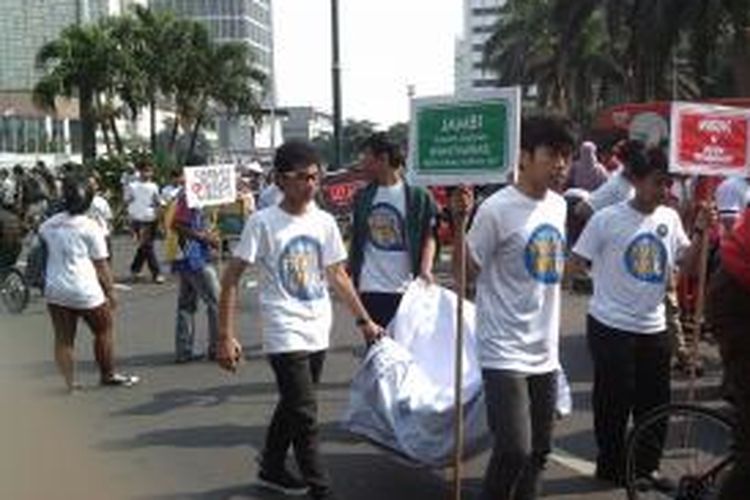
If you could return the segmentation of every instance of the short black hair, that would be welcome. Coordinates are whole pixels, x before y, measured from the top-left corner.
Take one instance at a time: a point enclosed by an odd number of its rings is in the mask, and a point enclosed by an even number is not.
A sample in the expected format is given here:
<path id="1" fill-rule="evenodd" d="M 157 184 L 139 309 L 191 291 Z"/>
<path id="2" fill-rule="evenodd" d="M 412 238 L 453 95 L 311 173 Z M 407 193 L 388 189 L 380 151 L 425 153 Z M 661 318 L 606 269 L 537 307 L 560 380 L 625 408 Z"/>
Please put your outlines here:
<path id="1" fill-rule="evenodd" d="M 521 150 L 532 153 L 539 147 L 548 147 L 556 151 L 561 151 L 568 154 L 572 154 L 577 143 L 577 131 L 575 126 L 571 120 L 562 116 L 556 115 L 534 115 L 523 118 L 521 126 Z"/>
<path id="2" fill-rule="evenodd" d="M 90 181 L 86 176 L 79 174 L 69 174 L 64 177 L 62 185 L 62 192 L 63 204 L 65 211 L 72 215 L 78 215 L 83 214 L 89 210 L 94 195 L 93 188 Z"/>
<path id="3" fill-rule="evenodd" d="M 381 132 L 376 132 L 369 136 L 362 144 L 361 151 L 370 150 L 375 156 L 379 156 L 385 153 L 388 157 L 388 164 L 394 168 L 398 168 L 404 164 L 404 156 L 400 147 L 388 137 L 387 133 Z"/>
<path id="4" fill-rule="evenodd" d="M 295 170 L 303 169 L 314 164 L 321 167 L 321 159 L 317 150 L 310 142 L 301 140 L 289 140 L 282 144 L 276 151 L 273 164 L 274 168 L 277 173 L 289 172 Z"/>
<path id="5" fill-rule="evenodd" d="M 619 156 L 632 176 L 638 179 L 642 179 L 655 172 L 663 173 L 668 176 L 668 161 L 667 156 L 661 148 L 657 147 L 647 148 L 643 142 L 636 140 L 627 140 L 619 149 Z"/>

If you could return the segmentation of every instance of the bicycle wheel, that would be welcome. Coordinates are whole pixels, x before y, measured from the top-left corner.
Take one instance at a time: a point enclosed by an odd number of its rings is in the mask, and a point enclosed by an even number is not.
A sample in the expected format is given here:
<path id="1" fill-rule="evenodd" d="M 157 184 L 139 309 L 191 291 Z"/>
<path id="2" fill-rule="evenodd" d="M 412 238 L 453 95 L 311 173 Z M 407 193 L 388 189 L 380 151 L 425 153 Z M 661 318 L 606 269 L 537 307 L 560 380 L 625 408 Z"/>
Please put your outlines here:
<path id="1" fill-rule="evenodd" d="M 628 439 L 626 451 L 626 487 L 629 500 L 657 499 L 706 500 L 714 498 L 723 475 L 732 464 L 733 424 L 730 418 L 721 412 L 708 408 L 686 404 L 669 404 L 656 409 L 645 416 L 632 431 Z M 658 476 L 652 475 L 658 471 Z"/>
<path id="2" fill-rule="evenodd" d="M 17 268 L 10 268 L 2 271 L 0 281 L 0 297 L 6 310 L 12 313 L 20 313 L 25 309 L 29 301 L 30 293 L 23 274 Z"/>

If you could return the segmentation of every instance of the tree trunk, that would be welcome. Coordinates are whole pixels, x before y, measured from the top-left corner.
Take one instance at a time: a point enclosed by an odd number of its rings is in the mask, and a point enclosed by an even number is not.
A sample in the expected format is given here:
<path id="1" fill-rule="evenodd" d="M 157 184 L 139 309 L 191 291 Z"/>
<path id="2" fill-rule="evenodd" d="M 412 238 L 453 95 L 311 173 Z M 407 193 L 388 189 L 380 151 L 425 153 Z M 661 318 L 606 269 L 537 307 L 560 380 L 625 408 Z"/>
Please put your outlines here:
<path id="1" fill-rule="evenodd" d="M 108 126 L 107 120 L 104 111 L 101 100 L 101 95 L 97 94 L 95 98 L 96 104 L 96 111 L 97 121 L 101 128 L 103 139 L 105 143 L 106 150 L 108 155 L 111 155 L 112 151 L 112 146 L 111 144 L 107 126 Z"/>
<path id="2" fill-rule="evenodd" d="M 82 87 L 79 90 L 79 110 L 81 125 L 82 158 L 84 163 L 95 160 L 96 156 L 96 128 L 97 122 L 94 107 L 94 92 L 92 88 Z"/>
<path id="3" fill-rule="evenodd" d="M 119 134 L 114 116 L 111 115 L 108 117 L 110 129 L 112 132 L 114 140 L 117 153 L 121 155 L 124 153 L 124 146 L 121 138 Z"/>
<path id="4" fill-rule="evenodd" d="M 735 41 L 732 53 L 733 65 L 732 63 L 733 72 L 733 76 L 735 87 L 735 95 L 745 97 L 750 95 L 750 25 L 743 30 L 742 34 L 738 34 Z"/>
<path id="5" fill-rule="evenodd" d="M 179 129 L 179 118 L 176 114 L 175 117 L 174 122 L 170 136 L 168 148 L 169 152 L 173 154 L 175 146 Z"/>
<path id="6" fill-rule="evenodd" d="M 190 161 L 193 156 L 195 148 L 197 141 L 197 137 L 199 132 L 202 125 L 203 117 L 203 112 L 197 116 L 191 135 L 190 142 L 185 161 Z"/>
<path id="7" fill-rule="evenodd" d="M 156 154 L 157 145 L 156 134 L 156 98 L 155 94 L 152 94 L 150 100 L 150 143 L 152 156 Z"/>

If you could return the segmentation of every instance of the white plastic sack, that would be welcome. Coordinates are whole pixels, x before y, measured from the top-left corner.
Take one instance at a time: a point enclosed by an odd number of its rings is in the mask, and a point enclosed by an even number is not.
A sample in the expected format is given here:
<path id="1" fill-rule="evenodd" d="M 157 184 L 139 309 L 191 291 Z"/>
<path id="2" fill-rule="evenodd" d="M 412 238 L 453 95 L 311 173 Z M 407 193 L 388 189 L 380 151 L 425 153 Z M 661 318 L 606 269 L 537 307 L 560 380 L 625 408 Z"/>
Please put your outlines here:
<path id="1" fill-rule="evenodd" d="M 390 338 L 385 338 L 369 349 L 351 385 L 349 406 L 343 424 L 351 432 L 363 436 L 404 456 L 415 462 L 434 467 L 446 466 L 452 462 L 454 450 L 454 378 L 455 328 L 457 297 L 451 290 L 417 281 L 410 285 L 402 300 L 397 314 L 389 327 Z M 469 457 L 491 443 L 485 417 L 486 413 L 475 333 L 475 307 L 467 300 L 464 305 L 463 385 L 462 390 L 465 456 Z M 570 395 L 568 386 L 561 371 L 558 387 L 558 414 L 570 413 Z"/>

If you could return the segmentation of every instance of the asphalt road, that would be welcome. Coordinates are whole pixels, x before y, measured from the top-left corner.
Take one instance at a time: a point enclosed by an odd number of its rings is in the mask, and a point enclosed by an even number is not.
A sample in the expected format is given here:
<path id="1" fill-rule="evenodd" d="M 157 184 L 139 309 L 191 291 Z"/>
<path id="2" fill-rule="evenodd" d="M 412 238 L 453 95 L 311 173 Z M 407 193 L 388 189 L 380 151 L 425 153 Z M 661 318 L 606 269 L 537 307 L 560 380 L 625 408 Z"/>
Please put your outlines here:
<path id="1" fill-rule="evenodd" d="M 119 368 L 142 376 L 142 383 L 132 389 L 100 389 L 91 353 L 91 339 L 85 327 L 80 327 L 76 350 L 79 357 L 79 378 L 85 389 L 73 395 L 66 395 L 52 360 L 52 334 L 42 299 L 37 296 L 23 315 L 0 315 L 0 384 L 3 401 L 0 423 L 0 499 L 184 499 L 188 500 L 279 499 L 252 484 L 258 467 L 254 463 L 277 398 L 272 374 L 259 349 L 256 282 L 250 274 L 242 298 L 240 325 L 247 358 L 237 375 L 225 374 L 208 361 L 176 366 L 173 362 L 173 332 L 176 291 L 173 279 L 163 285 L 141 284 L 121 290 L 116 330 Z M 360 343 L 349 314 L 336 302 L 335 326 L 319 395 L 324 457 L 340 498 L 364 500 L 415 500 L 449 498 L 451 471 L 417 468 L 343 431 L 338 424 L 348 401 L 348 386 L 358 363 L 351 350 Z M 575 413 L 557 423 L 553 453 L 545 475 L 543 499 L 625 499 L 624 491 L 613 490 L 592 478 L 594 447 L 590 408 L 591 369 L 583 334 L 586 297 L 564 294 L 561 355 L 571 383 Z M 464 498 L 473 499 L 477 496 L 488 452 L 467 462 L 464 472 Z M 115 269 L 123 276 L 132 250 L 127 237 L 115 240 Z M 718 382 L 715 372 L 701 381 L 703 392 L 711 393 Z M 200 347 L 205 345 L 205 324 L 202 314 L 198 319 Z M 676 398 L 684 397 L 684 381 L 675 384 Z"/>

